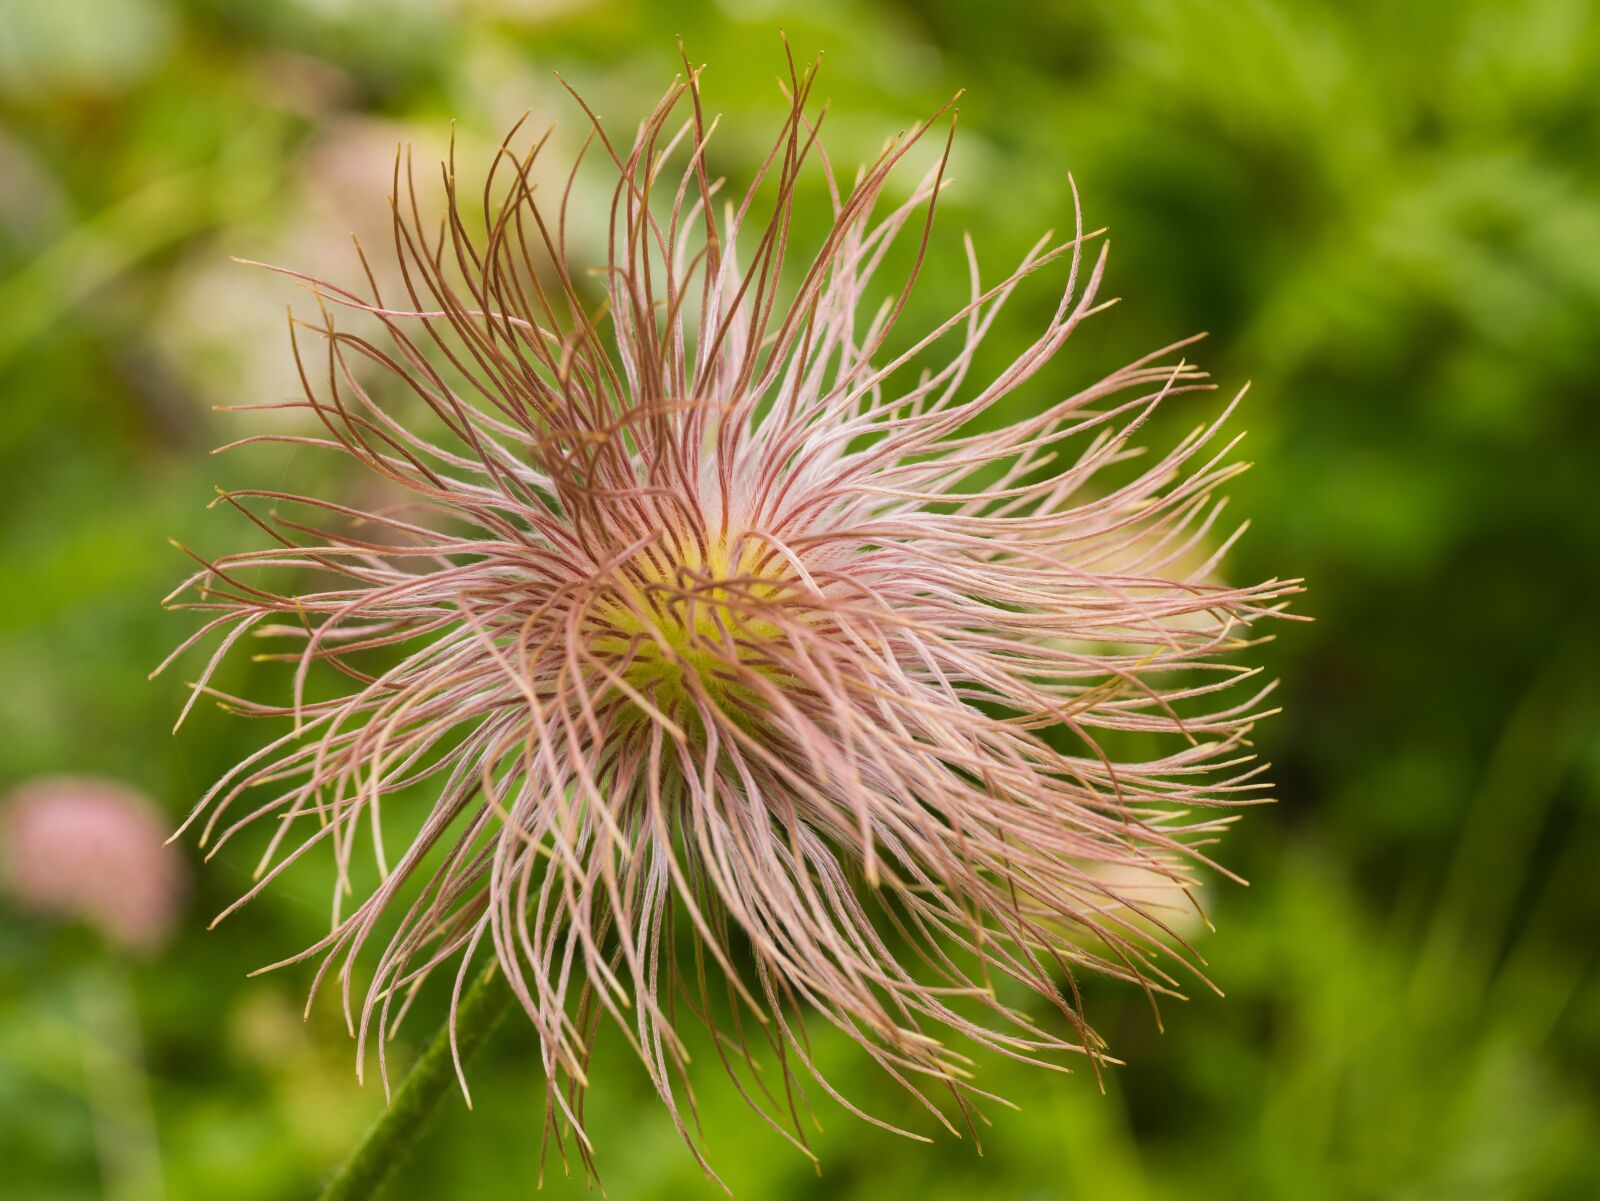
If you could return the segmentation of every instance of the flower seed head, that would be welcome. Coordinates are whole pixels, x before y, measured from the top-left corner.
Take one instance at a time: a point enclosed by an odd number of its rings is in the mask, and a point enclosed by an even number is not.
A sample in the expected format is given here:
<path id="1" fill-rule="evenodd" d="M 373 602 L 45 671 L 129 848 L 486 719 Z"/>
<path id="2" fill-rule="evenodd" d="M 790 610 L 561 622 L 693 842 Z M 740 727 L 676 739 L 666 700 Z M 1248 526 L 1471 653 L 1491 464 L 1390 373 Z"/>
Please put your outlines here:
<path id="1" fill-rule="evenodd" d="M 534 187 L 549 136 L 501 146 L 480 201 L 464 202 L 447 164 L 443 223 L 425 218 L 407 162 L 396 163 L 395 287 L 344 287 L 295 273 L 315 293 L 317 315 L 292 324 L 305 396 L 286 404 L 317 428 L 260 436 L 355 459 L 389 499 L 366 508 L 268 490 L 226 493 L 273 545 L 200 563 L 183 596 L 220 643 L 196 688 L 246 633 L 282 645 L 294 696 L 280 705 L 217 694 L 226 706 L 289 726 L 217 784 L 195 810 L 213 847 L 260 820 L 273 826 L 256 893 L 307 852 L 329 851 L 341 877 L 330 934 L 300 955 L 337 972 L 359 1037 L 389 1028 L 425 977 L 447 964 L 459 987 L 471 956 L 493 953 L 539 1037 L 553 1128 L 590 1160 L 580 1108 L 592 1043 L 604 1028 L 627 1037 L 692 1147 L 688 1026 L 713 1026 L 712 1050 L 753 1106 L 803 1149 L 800 1078 L 818 1075 L 806 1030 L 831 1023 L 954 1131 L 980 1101 L 975 1050 L 1061 1067 L 1104 1048 L 1081 1014 L 1076 979 L 1094 971 L 1167 993 L 1192 957 L 1166 917 L 1235 808 L 1262 795 L 1246 739 L 1267 690 L 1231 660 L 1295 587 L 1279 580 L 1240 588 L 1219 580 L 1221 485 L 1239 469 L 1219 435 L 1231 404 L 1164 454 L 1137 461 L 1136 439 L 1158 405 L 1209 386 L 1175 345 L 1071 392 L 1052 363 L 1069 337 L 1100 307 L 1105 244 L 1081 224 L 1062 242 L 1040 241 L 1008 275 L 986 280 L 967 242 L 967 289 L 944 320 L 908 336 L 901 322 L 926 255 L 951 146 L 921 179 L 902 184 L 906 155 L 945 113 L 889 144 L 850 180 L 838 176 L 823 150 L 811 71 L 790 73 L 790 110 L 755 177 L 733 196 L 709 168 L 712 129 L 691 71 L 625 140 L 591 114 L 586 154 L 612 172 L 606 255 L 595 263 L 568 249 L 568 209 L 587 203 L 576 165 L 564 185 Z M 1060 297 L 1029 345 L 996 370 L 980 372 L 981 353 L 1009 298 L 1031 280 L 1052 281 Z M 798 195 L 820 181 L 825 233 L 799 246 Z M 898 254 L 911 267 L 888 287 L 879 282 Z M 352 1000 L 358 959 L 371 982 Z M 357 852 L 373 862 L 358 888 Z"/>

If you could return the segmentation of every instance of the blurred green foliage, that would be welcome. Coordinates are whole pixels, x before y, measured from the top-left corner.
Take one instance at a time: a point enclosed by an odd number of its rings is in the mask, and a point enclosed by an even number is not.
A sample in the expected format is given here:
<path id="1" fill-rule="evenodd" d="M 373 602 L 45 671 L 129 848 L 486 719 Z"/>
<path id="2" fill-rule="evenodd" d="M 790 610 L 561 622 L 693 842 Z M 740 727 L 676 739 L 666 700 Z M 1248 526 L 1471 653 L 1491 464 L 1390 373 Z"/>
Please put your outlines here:
<path id="1" fill-rule="evenodd" d="M 380 226 L 393 143 L 442 146 L 450 120 L 480 148 L 524 110 L 575 120 L 549 73 L 559 70 L 616 119 L 642 113 L 676 70 L 674 34 L 707 64 L 707 103 L 726 114 L 722 170 L 746 172 L 779 104 L 780 26 L 802 56 L 825 49 L 833 158 L 848 164 L 965 86 L 943 246 L 970 228 L 992 273 L 1046 226 L 1070 221 L 1069 168 L 1093 223 L 1112 226 L 1111 292 L 1130 298 L 1075 338 L 1067 360 L 1088 371 L 1204 328 L 1200 358 L 1229 390 L 1254 377 L 1243 421 L 1257 467 L 1234 493 L 1254 526 L 1235 559 L 1238 577 L 1306 576 L 1314 626 L 1294 628 L 1267 652 L 1287 712 L 1261 730 L 1282 802 L 1244 822 L 1225 853 L 1253 887 L 1217 887 L 1204 952 L 1227 995 L 1165 1006 L 1163 1035 L 1131 989 L 1092 987 L 1089 1008 L 1129 1067 L 1056 1079 L 986 1062 L 985 1082 L 1023 1107 L 995 1111 L 981 1159 L 968 1143 L 905 1144 L 824 1107 L 820 1179 L 706 1073 L 701 1095 L 711 1152 L 741 1197 L 1495 1199 L 1600 1197 L 1600 983 L 1595 972 L 1600 846 L 1600 605 L 1600 13 L 1586 0 L 1155 0 L 686 3 L 424 0 L 0 0 L 0 786 L 46 771 L 104 771 L 142 784 L 178 815 L 260 732 L 214 712 L 171 737 L 179 690 L 142 678 L 189 626 L 156 604 L 185 568 L 165 537 L 220 551 L 240 532 L 229 516 L 203 509 L 214 485 L 289 472 L 280 455 L 211 460 L 204 450 L 241 432 L 212 407 L 289 393 L 279 282 L 227 262 L 261 254 L 330 273 L 351 268 L 345 233 Z M 0 928 L 0 1198 L 258 1199 L 306 1197 L 382 1103 L 374 1083 L 357 1089 L 337 1003 L 325 997 L 302 1024 L 303 972 L 244 978 L 320 933 L 323 895 L 314 884 L 273 892 L 209 935 L 204 921 L 247 885 L 250 862 L 225 855 L 198 874 L 186 935 L 155 963 L 120 963 L 87 936 L 7 912 Z M 510 1022 L 474 1068 L 476 1112 L 451 1102 L 391 1197 L 528 1197 L 537 1171 L 539 1079 L 526 1026 Z M 603 1055 L 592 1110 L 609 1194 L 624 1199 L 711 1195 L 638 1073 L 616 1046 Z M 819 1051 L 849 1093 L 891 1118 L 917 1119 L 893 1090 L 826 1038 Z M 934 262 L 925 293 L 963 269 Z M 580 1194 L 555 1168 L 547 1196 Z M 221 682 L 249 688 L 247 663 Z"/>

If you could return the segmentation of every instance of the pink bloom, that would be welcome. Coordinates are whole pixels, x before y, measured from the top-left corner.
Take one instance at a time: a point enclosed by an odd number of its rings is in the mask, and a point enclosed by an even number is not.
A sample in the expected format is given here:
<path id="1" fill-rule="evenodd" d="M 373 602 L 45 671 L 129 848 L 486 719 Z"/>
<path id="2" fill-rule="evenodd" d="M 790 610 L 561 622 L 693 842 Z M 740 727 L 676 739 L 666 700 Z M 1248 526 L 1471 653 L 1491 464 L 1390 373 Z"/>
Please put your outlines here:
<path id="1" fill-rule="evenodd" d="M 169 940 L 186 890 L 185 867 L 177 852 L 166 845 L 167 819 L 146 796 L 111 778 L 39 777 L 18 787 L 0 802 L 0 859 L 5 889 L 20 906 L 44 913 L 84 920 L 116 948 L 139 954 L 153 954 Z"/>
<path id="2" fill-rule="evenodd" d="M 261 818 L 273 828 L 256 894 L 301 855 L 326 845 L 341 873 L 330 934 L 298 955 L 337 970 L 349 1005 L 355 959 L 375 948 L 355 1027 L 386 1029 L 430 970 L 451 963 L 458 991 L 474 952 L 492 949 L 541 1041 L 553 1128 L 590 1161 L 580 1104 L 592 1042 L 607 1018 L 632 1044 L 690 1146 L 693 1103 L 680 1027 L 686 1017 L 719 1027 L 713 1049 L 753 1106 L 801 1144 L 799 1077 L 816 1075 L 804 1028 L 813 1019 L 835 1024 L 951 1129 L 974 1116 L 973 1048 L 1052 1066 L 1104 1051 L 1077 1004 L 1076 976 L 1090 970 L 1168 993 L 1189 956 L 1147 897 L 1152 872 L 1186 892 L 1203 848 L 1262 787 L 1246 739 L 1268 689 L 1227 660 L 1296 587 L 1217 583 L 1219 485 L 1241 469 L 1217 435 L 1233 406 L 1136 471 L 1134 437 L 1160 402 L 1208 386 L 1173 345 L 1067 396 L 1054 390 L 1051 359 L 1101 302 L 1105 247 L 1082 228 L 986 283 L 968 242 L 970 293 L 944 323 L 908 339 L 898 323 L 926 251 L 949 149 L 906 199 L 891 199 L 890 175 L 931 122 L 895 142 L 843 187 L 817 141 L 808 73 L 793 79 L 793 108 L 748 192 L 726 203 L 708 172 L 697 80 L 676 84 L 624 146 L 594 121 L 595 152 L 615 166 L 608 257 L 598 272 L 582 270 L 566 246 L 568 200 L 528 185 L 543 143 L 496 157 L 481 204 L 460 204 L 447 168 L 447 223 L 426 221 L 397 163 L 395 235 L 405 294 L 359 293 L 301 275 L 319 297 L 318 355 L 297 353 L 305 399 L 279 405 L 314 416 L 320 432 L 260 436 L 351 457 L 407 501 L 375 512 L 265 489 L 225 495 L 277 544 L 200 563 L 190 600 L 220 644 L 195 687 L 245 633 L 288 643 L 294 695 L 287 705 L 221 698 L 239 712 L 293 722 L 203 797 L 204 839 L 216 847 Z M 1054 275 L 1061 298 L 1031 345 L 991 378 L 973 370 L 998 313 L 1025 279 Z M 819 244 L 801 252 L 791 226 L 797 184 L 815 163 L 830 192 L 833 224 Z M 897 238 L 912 242 L 916 267 L 886 292 L 872 285 Z M 359 847 L 367 847 L 379 882 L 342 909 Z"/>

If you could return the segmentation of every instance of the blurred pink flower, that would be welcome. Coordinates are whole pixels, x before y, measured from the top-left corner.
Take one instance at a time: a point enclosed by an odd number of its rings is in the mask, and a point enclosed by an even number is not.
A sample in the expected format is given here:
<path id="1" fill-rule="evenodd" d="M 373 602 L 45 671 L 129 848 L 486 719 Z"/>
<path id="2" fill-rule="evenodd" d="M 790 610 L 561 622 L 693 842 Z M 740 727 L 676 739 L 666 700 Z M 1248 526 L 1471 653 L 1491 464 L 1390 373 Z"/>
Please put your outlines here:
<path id="1" fill-rule="evenodd" d="M 0 884 L 19 906 L 49 915 L 82 919 L 119 950 L 147 956 L 159 950 L 171 936 L 188 883 L 182 857 L 164 842 L 170 829 L 164 814 L 144 794 L 108 777 L 38 777 L 14 789 L 0 804 Z"/>

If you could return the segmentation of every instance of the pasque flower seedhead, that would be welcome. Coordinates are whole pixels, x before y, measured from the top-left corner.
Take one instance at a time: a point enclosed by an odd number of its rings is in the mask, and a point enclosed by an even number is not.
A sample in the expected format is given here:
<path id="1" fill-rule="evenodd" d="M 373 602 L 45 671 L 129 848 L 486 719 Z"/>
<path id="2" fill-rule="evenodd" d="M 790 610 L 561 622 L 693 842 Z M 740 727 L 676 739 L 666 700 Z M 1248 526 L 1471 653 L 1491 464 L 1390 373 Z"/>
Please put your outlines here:
<path id="1" fill-rule="evenodd" d="M 317 317 L 291 323 L 305 395 L 284 404 L 316 428 L 256 436 L 353 459 L 389 499 L 366 508 L 268 489 L 224 493 L 272 542 L 201 564 L 177 596 L 208 619 L 186 646 L 221 637 L 195 691 L 245 634 L 285 644 L 293 697 L 274 705 L 218 694 L 227 707 L 289 726 L 215 785 L 194 811 L 212 848 L 261 821 L 273 827 L 253 896 L 308 852 L 329 851 L 340 875 L 330 933 L 298 956 L 337 974 L 358 1037 L 389 1029 L 426 976 L 492 952 L 538 1036 L 555 1136 L 590 1162 L 581 1106 L 593 1040 L 608 1027 L 625 1035 L 697 1156 L 686 1023 L 712 1026 L 711 1050 L 753 1106 L 803 1149 L 804 1085 L 868 1116 L 817 1072 L 806 1028 L 837 1027 L 949 1128 L 972 1124 L 983 1052 L 1059 1067 L 1105 1050 L 1082 1015 L 1076 980 L 1091 971 L 1166 993 L 1197 960 L 1168 919 L 1218 831 L 1264 788 L 1246 740 L 1268 690 L 1234 659 L 1296 585 L 1221 583 L 1220 486 L 1240 468 L 1220 434 L 1231 404 L 1165 453 L 1140 461 L 1135 443 L 1157 406 L 1209 386 L 1176 343 L 1070 393 L 1052 368 L 1063 345 L 1100 308 L 1106 244 L 1078 220 L 1070 238 L 1039 241 L 1007 275 L 987 282 L 966 242 L 968 288 L 943 321 L 908 337 L 901 322 L 928 253 L 951 143 L 909 188 L 897 182 L 908 155 L 948 108 L 842 181 L 823 151 L 810 71 L 790 73 L 788 114 L 747 189 L 729 200 L 712 172 L 697 72 L 687 73 L 624 142 L 588 110 L 585 154 L 613 171 L 605 254 L 594 265 L 568 245 L 578 166 L 552 197 L 535 185 L 549 135 L 518 151 L 516 130 L 495 156 L 480 202 L 465 203 L 447 163 L 443 222 L 425 219 L 408 161 L 394 176 L 395 285 L 382 289 L 365 253 L 363 290 L 291 272 L 316 295 Z M 977 370 L 1004 306 L 1024 283 L 1053 279 L 1060 298 L 1030 343 L 993 372 Z M 800 248 L 801 184 L 817 181 L 824 233 Z M 357 853 L 372 855 L 371 886 L 355 886 Z M 876 287 L 888 262 L 911 264 L 891 288 Z"/>

